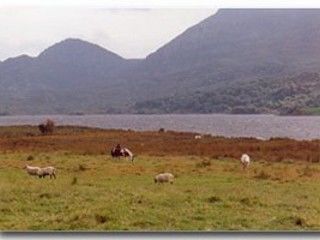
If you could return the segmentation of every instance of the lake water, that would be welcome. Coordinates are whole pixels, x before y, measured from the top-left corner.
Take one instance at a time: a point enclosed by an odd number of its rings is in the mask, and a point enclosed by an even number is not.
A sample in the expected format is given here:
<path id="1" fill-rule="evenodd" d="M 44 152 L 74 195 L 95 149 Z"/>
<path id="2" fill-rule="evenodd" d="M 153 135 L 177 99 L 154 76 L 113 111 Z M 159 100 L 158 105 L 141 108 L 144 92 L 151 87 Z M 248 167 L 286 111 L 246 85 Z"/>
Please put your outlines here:
<path id="1" fill-rule="evenodd" d="M 188 114 L 184 115 L 176 114 L 168 115 L 84 115 L 80 116 L 66 115 L 27 116 L 0 116 L 0 126 L 17 125 L 26 125 L 24 124 L 36 125 L 48 118 L 53 119 L 57 125 L 74 125 L 114 129 L 152 130 L 157 130 L 162 127 L 167 130 L 171 130 L 193 132 L 230 137 L 258 137 L 267 139 L 271 137 L 286 137 L 298 139 L 320 139 L 320 117 L 316 116 L 285 116 L 263 115 L 237 115 L 215 114 Z"/>

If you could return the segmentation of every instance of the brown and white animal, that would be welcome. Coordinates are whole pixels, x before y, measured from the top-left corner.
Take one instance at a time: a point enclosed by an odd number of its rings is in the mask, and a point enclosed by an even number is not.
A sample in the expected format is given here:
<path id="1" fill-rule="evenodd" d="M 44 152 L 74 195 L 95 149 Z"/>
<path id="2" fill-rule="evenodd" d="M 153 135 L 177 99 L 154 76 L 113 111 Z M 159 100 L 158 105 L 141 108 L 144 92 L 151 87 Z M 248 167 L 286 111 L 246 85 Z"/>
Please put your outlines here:
<path id="1" fill-rule="evenodd" d="M 121 151 L 121 155 L 125 157 L 129 157 L 129 158 L 133 163 L 134 157 L 134 156 L 132 152 L 128 149 L 126 148 L 122 148 Z"/>
<path id="2" fill-rule="evenodd" d="M 250 158 L 248 154 L 244 154 L 242 155 L 240 160 L 244 170 L 245 169 L 250 165 Z"/>
<path id="3" fill-rule="evenodd" d="M 45 178 L 45 176 L 49 176 L 51 180 L 51 178 L 56 178 L 56 171 L 54 167 L 50 166 L 49 167 L 41 168 L 40 169 L 39 173 L 38 171 L 38 176 L 41 178 Z"/>
<path id="4" fill-rule="evenodd" d="M 157 183 L 161 183 L 170 182 L 168 183 L 173 184 L 174 179 L 174 175 L 170 173 L 163 173 L 156 175 L 154 178 L 154 182 Z"/>
<path id="5" fill-rule="evenodd" d="M 114 157 L 118 157 L 118 159 L 121 155 L 121 148 L 120 144 L 117 144 L 117 146 L 113 148 L 112 148 L 111 152 L 111 156 Z"/>
<path id="6" fill-rule="evenodd" d="M 119 144 L 111 150 L 111 156 L 114 157 L 119 157 L 117 158 L 124 157 L 129 157 L 129 158 L 133 164 L 134 157 L 133 153 L 127 148 L 121 148 L 120 144 Z"/>

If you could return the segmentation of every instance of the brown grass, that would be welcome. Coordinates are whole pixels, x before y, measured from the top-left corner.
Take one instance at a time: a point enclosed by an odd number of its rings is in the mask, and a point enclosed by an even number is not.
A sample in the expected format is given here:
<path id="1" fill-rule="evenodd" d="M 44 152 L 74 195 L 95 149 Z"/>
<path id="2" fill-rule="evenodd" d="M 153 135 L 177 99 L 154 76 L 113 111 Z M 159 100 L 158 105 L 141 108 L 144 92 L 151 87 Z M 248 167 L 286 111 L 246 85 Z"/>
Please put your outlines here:
<path id="1" fill-rule="evenodd" d="M 107 130 L 79 127 L 57 127 L 55 133 L 49 136 L 42 136 L 36 127 L 23 126 L 21 127 L 0 127 L 0 151 L 5 152 L 27 152 L 31 154 L 34 152 L 51 152 L 62 151 L 76 153 L 86 155 L 109 154 L 111 148 L 118 143 L 131 149 L 136 155 L 163 156 L 179 156 L 183 155 L 196 156 L 215 158 L 239 158 L 245 152 L 249 154 L 253 160 L 257 159 L 267 162 L 287 162 L 301 160 L 301 161 L 316 162 L 320 162 L 320 140 L 308 141 L 300 141 L 289 139 L 274 138 L 267 141 L 263 141 L 252 138 L 232 138 L 212 137 L 208 136 L 200 140 L 194 139 L 194 133 L 188 133 L 168 131 L 164 132 L 152 131 L 141 132 L 118 130 Z M 204 160 L 204 165 L 209 161 Z"/>

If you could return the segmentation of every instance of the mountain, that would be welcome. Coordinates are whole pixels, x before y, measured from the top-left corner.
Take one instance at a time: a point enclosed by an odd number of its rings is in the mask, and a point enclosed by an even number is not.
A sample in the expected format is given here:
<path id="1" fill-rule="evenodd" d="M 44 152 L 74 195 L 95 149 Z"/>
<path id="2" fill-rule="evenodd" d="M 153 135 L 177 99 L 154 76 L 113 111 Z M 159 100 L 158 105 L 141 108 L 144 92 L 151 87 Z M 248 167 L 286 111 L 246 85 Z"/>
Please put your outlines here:
<path id="1" fill-rule="evenodd" d="M 320 10 L 314 10 L 232 9 L 222 9 L 212 16 L 190 28 L 154 53 L 148 56 L 145 62 L 147 75 L 152 76 L 165 84 L 174 84 L 179 88 L 184 88 L 184 84 L 188 87 L 187 91 L 197 88 L 204 90 L 215 87 L 219 83 L 224 84 L 231 81 L 245 80 L 268 76 L 278 76 L 318 70 L 320 61 L 319 55 L 320 49 L 318 42 L 320 35 Z"/>
<path id="2" fill-rule="evenodd" d="M 320 46 L 318 41 L 320 37 L 320 9 L 299 9 L 222 9 L 212 16 L 192 27 L 152 54 L 144 61 L 145 71 L 149 77 L 151 82 L 157 82 L 157 92 L 153 94 L 159 99 L 137 102 L 136 109 L 140 112 L 172 112 L 173 108 L 179 107 L 184 102 L 183 108 L 174 110 L 178 112 L 233 112 L 228 101 L 218 107 L 213 99 L 209 100 L 208 96 L 216 95 L 218 91 L 226 91 L 231 88 L 241 87 L 244 83 L 249 88 L 248 82 L 266 81 L 276 79 L 280 81 L 285 78 L 296 77 L 300 74 L 306 72 L 312 73 L 319 71 L 320 61 Z M 175 107 L 168 107 L 169 102 L 175 105 Z M 203 105 L 212 105 L 204 110 Z M 163 108 L 154 108 L 163 104 Z M 268 112 L 274 112 L 270 108 Z M 201 102 L 196 101 L 200 98 Z"/>
<path id="3" fill-rule="evenodd" d="M 194 113 L 205 113 L 219 112 L 234 113 L 265 113 L 290 114 L 314 112 L 319 108 L 319 79 L 318 75 L 320 63 L 320 10 L 316 9 L 221 9 L 215 14 L 187 30 L 144 59 L 126 59 L 97 45 L 78 39 L 67 39 L 52 46 L 45 50 L 37 57 L 21 56 L 0 62 L 0 114 L 89 113 L 167 113 L 173 112 Z"/>
<path id="4" fill-rule="evenodd" d="M 96 84 L 102 81 L 106 81 L 120 72 L 127 67 L 128 63 L 125 59 L 97 45 L 77 39 L 67 39 L 50 47 L 41 53 L 37 58 L 37 66 L 43 69 L 47 68 L 51 71 L 43 71 L 42 79 L 47 79 L 49 83 L 53 83 L 57 85 L 61 84 L 63 85 L 67 84 L 72 87 L 78 84 L 88 86 L 88 84 Z"/>
<path id="5" fill-rule="evenodd" d="M 50 47 L 42 52 L 39 56 L 32 58 L 25 55 L 9 59 L 0 64 L 0 100 L 2 103 L 0 107 L 0 113 L 21 114 L 60 113 L 85 112 L 97 112 L 97 109 L 105 109 L 110 106 L 110 102 L 116 103 L 128 100 L 113 93 L 108 88 L 119 89 L 127 80 L 120 77 L 122 72 L 128 70 L 137 63 L 133 60 L 126 60 L 119 56 L 97 45 L 77 39 L 67 39 Z"/>

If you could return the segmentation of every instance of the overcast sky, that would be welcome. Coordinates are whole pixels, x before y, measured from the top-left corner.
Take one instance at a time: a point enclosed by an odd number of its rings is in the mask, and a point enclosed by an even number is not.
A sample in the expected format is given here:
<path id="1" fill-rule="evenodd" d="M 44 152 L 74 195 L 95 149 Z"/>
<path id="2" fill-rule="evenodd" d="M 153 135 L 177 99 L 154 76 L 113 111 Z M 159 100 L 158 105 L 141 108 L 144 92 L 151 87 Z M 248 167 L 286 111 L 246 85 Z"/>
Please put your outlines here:
<path id="1" fill-rule="evenodd" d="M 113 9 L 98 7 L 70 6 L 41 6 L 43 7 L 2 6 L 0 9 L 0 60 L 23 54 L 27 54 L 33 56 L 37 55 L 46 48 L 55 43 L 70 37 L 83 39 L 100 45 L 126 58 L 142 58 L 154 51 L 191 26 L 196 24 L 211 15 L 215 13 L 214 9 Z"/>

